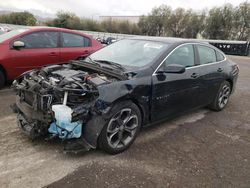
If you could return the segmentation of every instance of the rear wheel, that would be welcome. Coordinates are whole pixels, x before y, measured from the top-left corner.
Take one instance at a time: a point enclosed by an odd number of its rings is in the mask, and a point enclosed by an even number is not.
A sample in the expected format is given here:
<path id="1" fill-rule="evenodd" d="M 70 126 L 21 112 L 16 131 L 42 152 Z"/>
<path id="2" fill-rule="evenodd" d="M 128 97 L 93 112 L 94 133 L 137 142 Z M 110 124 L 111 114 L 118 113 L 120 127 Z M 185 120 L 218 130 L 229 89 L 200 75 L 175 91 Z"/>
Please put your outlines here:
<path id="1" fill-rule="evenodd" d="M 4 73 L 0 70 L 0 89 L 4 87 L 6 81 Z"/>
<path id="2" fill-rule="evenodd" d="M 220 111 L 225 108 L 228 103 L 231 92 L 231 86 L 229 82 L 228 81 L 224 81 L 221 85 L 219 90 L 218 91 L 218 92 L 215 99 L 214 100 L 209 106 L 209 108 L 215 111 Z"/>
<path id="3" fill-rule="evenodd" d="M 137 106 L 133 103 L 129 101 L 125 101 L 127 102 L 122 102 L 114 106 L 111 111 L 110 116 L 110 117 L 107 122 L 102 131 L 98 140 L 100 148 L 108 153 L 112 154 L 116 154 L 121 152 L 127 149 L 134 141 L 136 137 L 139 132 L 141 125 L 141 116 L 140 111 Z"/>

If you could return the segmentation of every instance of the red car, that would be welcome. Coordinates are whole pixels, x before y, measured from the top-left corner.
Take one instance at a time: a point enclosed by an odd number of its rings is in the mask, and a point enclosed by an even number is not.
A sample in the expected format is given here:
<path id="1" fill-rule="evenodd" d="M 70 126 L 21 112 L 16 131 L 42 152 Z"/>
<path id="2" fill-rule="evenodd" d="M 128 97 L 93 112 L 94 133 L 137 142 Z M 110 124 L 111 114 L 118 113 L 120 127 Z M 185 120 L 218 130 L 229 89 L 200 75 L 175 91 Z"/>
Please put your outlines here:
<path id="1" fill-rule="evenodd" d="M 89 36 L 82 33 L 66 29 L 49 27 L 31 27 L 33 28 L 16 29 L 4 34 L 0 35 L 0 88 L 4 86 L 5 82 L 8 80 L 12 80 L 24 72 L 32 69 L 41 67 L 45 65 L 58 63 L 67 61 L 81 57 L 87 56 L 93 52 L 101 48 L 102 46 L 98 41 Z"/>

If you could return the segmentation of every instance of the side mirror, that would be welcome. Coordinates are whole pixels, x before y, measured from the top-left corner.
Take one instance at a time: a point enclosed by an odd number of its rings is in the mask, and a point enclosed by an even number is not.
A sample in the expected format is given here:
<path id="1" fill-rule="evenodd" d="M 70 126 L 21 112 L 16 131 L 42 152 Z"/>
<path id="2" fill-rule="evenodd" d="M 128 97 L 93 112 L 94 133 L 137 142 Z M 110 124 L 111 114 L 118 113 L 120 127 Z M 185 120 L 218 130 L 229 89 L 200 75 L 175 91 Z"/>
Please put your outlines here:
<path id="1" fill-rule="evenodd" d="M 175 73 L 180 74 L 185 72 L 185 66 L 177 64 L 171 64 L 166 66 L 163 68 L 161 68 L 156 72 L 161 73 Z"/>
<path id="2" fill-rule="evenodd" d="M 15 41 L 13 44 L 13 48 L 18 49 L 26 47 L 25 46 L 24 42 L 20 41 Z"/>

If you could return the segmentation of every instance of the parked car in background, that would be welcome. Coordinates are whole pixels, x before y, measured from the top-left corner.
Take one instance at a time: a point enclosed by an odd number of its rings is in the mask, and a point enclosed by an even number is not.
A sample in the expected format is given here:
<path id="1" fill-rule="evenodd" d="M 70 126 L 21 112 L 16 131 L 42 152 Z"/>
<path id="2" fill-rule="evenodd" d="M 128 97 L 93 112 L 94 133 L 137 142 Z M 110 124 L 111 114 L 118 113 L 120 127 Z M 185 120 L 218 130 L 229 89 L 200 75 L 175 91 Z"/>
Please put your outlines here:
<path id="1" fill-rule="evenodd" d="M 6 26 L 0 26 L 0 31 L 4 32 L 8 32 L 12 30 L 8 27 Z"/>
<path id="2" fill-rule="evenodd" d="M 76 59 L 79 57 L 85 57 L 103 46 L 100 43 L 91 37 L 82 33 L 66 29 L 49 27 L 30 27 L 32 28 L 19 29 L 13 30 L 7 33 L 0 35 L 0 88 L 3 87 L 7 80 L 12 80 L 24 72 L 32 69 L 39 68 L 45 65 L 65 62 L 69 60 Z"/>
<path id="3" fill-rule="evenodd" d="M 127 149 L 134 141 L 142 126 L 147 126 L 160 121 L 200 107 L 209 106 L 212 110 L 219 111 L 225 108 L 235 87 L 239 71 L 237 64 L 228 59 L 220 50 L 208 44 L 190 40 L 185 40 L 151 37 L 136 37 L 136 38 L 120 40 L 90 55 L 82 61 L 72 61 L 68 64 L 48 66 L 41 69 L 32 71 L 17 78 L 13 83 L 17 96 L 15 110 L 18 114 L 18 125 L 32 138 L 47 135 L 56 136 L 67 141 L 65 151 L 89 150 L 98 147 L 111 154 L 119 153 Z"/>
<path id="4" fill-rule="evenodd" d="M 10 31 L 12 30 L 8 27 L 0 26 L 0 35 Z"/>
<path id="5" fill-rule="evenodd" d="M 106 40 L 106 44 L 108 45 L 113 43 L 117 41 L 118 40 L 112 37 L 108 37 Z"/>

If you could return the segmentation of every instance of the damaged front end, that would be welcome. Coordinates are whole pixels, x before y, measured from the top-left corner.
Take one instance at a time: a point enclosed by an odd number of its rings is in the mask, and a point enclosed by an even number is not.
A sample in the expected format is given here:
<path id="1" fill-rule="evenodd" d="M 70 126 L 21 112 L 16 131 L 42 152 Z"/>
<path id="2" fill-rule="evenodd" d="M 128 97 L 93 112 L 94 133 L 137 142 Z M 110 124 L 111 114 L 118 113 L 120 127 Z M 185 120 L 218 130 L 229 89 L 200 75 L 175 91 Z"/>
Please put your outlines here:
<path id="1" fill-rule="evenodd" d="M 105 103 L 100 104 L 98 87 L 104 85 L 120 80 L 125 78 L 106 73 L 100 69 L 95 70 L 86 66 L 80 66 L 76 63 L 68 63 L 70 64 L 54 65 L 42 68 L 41 70 L 33 70 L 19 77 L 13 82 L 13 86 L 16 92 L 15 112 L 17 112 L 17 118 L 19 127 L 28 135 L 33 139 L 42 136 L 47 136 L 47 138 L 58 137 L 65 140 L 78 150 L 79 148 L 87 150 L 97 147 L 91 144 L 91 140 L 85 139 L 85 131 L 89 132 L 86 128 L 88 121 L 100 118 L 101 114 L 100 110 Z M 72 147 L 66 146 L 67 150 L 74 150 Z M 79 147 L 79 145 L 85 147 L 83 148 Z M 95 132 L 89 134 L 96 134 Z"/>

